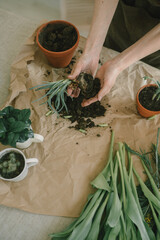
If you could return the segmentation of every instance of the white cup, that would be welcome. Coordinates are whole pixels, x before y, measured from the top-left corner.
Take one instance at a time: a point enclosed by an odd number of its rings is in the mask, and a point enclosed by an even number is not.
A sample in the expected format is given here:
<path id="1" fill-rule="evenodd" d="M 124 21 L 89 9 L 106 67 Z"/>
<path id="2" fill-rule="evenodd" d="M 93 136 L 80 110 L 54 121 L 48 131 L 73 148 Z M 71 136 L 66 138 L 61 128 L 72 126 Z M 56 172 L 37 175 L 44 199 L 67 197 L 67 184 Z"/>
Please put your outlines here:
<path id="1" fill-rule="evenodd" d="M 17 142 L 16 145 L 17 148 L 22 149 L 28 148 L 33 142 L 39 143 L 43 142 L 44 138 L 42 135 L 38 134 L 34 134 L 34 137 L 32 138 L 30 138 L 24 142 L 20 143 L 22 142 Z"/>
<path id="2" fill-rule="evenodd" d="M 3 178 L 0 174 L 0 179 L 7 181 L 17 182 L 22 180 L 26 177 L 28 172 L 28 168 L 37 164 L 38 163 L 38 159 L 36 158 L 32 158 L 26 159 L 26 158 L 23 152 L 15 148 L 9 148 L 2 150 L 0 153 L 0 159 L 5 155 L 8 153 L 13 152 L 18 153 L 22 155 L 24 160 L 24 167 L 21 173 L 17 176 L 16 177 L 7 179 L 8 178 Z"/>

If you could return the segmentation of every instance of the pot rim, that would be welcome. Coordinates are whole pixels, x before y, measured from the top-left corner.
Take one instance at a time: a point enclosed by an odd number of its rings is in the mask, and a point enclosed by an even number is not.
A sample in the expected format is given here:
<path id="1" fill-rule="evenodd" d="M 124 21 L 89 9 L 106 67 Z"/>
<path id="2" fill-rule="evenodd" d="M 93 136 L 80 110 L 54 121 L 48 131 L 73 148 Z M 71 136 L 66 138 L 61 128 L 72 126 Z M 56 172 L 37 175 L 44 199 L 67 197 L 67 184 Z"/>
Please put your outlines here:
<path id="1" fill-rule="evenodd" d="M 155 114 L 160 113 L 160 110 L 156 111 L 148 110 L 147 108 L 143 107 L 139 100 L 139 95 L 142 90 L 147 87 L 154 86 L 158 86 L 155 84 L 147 84 L 143 86 L 138 90 L 136 97 L 137 103 L 140 105 L 141 109 L 145 110 L 143 111 L 148 111 L 150 113 L 154 113 Z"/>
<path id="2" fill-rule="evenodd" d="M 73 50 L 78 43 L 79 43 L 80 35 L 79 31 L 75 25 L 70 22 L 63 20 L 51 20 L 53 21 L 49 21 L 41 25 L 37 31 L 36 36 L 36 41 L 38 45 L 41 49 L 47 53 L 53 53 L 58 56 L 59 54 L 63 54 L 68 53 Z M 43 28 L 47 26 L 48 24 L 52 24 L 50 23 L 65 23 L 69 25 L 73 26 L 77 33 L 77 39 L 74 45 L 70 48 L 64 51 L 57 52 L 51 51 L 48 50 L 41 45 L 39 41 L 39 35 Z"/>

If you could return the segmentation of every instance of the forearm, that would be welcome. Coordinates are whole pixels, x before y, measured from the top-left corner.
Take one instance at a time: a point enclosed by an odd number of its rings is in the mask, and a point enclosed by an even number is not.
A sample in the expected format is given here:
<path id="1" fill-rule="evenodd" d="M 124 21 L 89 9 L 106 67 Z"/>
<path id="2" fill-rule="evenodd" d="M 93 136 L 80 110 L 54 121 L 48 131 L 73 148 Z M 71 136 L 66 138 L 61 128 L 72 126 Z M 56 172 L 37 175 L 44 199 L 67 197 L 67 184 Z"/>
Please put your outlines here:
<path id="1" fill-rule="evenodd" d="M 113 59 L 113 64 L 116 64 L 118 67 L 120 72 L 125 69 L 132 64 L 137 61 L 157 51 L 158 50 L 160 50 L 160 24 L 159 24 L 155 27 L 140 39 L 134 44 L 125 50 Z"/>
<path id="2" fill-rule="evenodd" d="M 86 45 L 84 51 L 85 52 L 93 52 L 97 54 L 100 54 L 106 35 L 111 22 L 113 16 L 117 6 L 119 0 L 95 0 L 93 16 L 90 30 L 86 43 Z"/>

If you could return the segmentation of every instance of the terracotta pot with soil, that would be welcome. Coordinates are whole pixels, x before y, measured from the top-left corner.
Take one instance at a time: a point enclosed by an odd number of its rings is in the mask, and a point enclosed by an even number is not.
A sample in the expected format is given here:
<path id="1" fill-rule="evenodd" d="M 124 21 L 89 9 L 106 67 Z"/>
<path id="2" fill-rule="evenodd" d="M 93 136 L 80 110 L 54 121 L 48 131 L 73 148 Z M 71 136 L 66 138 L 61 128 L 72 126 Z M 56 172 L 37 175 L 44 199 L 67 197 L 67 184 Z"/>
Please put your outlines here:
<path id="1" fill-rule="evenodd" d="M 36 41 L 38 45 L 41 50 L 45 55 L 52 66 L 57 68 L 66 67 L 70 62 L 73 56 L 74 52 L 78 45 L 80 36 L 78 29 L 71 23 L 63 20 L 54 20 L 56 21 L 51 21 L 44 24 L 38 29 L 36 37 Z"/>
<path id="2" fill-rule="evenodd" d="M 156 97 L 156 95 L 155 95 L 157 91 L 158 87 L 156 84 L 147 84 L 140 88 L 138 92 L 137 93 L 136 99 L 137 103 L 137 109 L 140 115 L 146 118 L 148 118 L 158 114 L 160 114 L 160 98 Z"/>

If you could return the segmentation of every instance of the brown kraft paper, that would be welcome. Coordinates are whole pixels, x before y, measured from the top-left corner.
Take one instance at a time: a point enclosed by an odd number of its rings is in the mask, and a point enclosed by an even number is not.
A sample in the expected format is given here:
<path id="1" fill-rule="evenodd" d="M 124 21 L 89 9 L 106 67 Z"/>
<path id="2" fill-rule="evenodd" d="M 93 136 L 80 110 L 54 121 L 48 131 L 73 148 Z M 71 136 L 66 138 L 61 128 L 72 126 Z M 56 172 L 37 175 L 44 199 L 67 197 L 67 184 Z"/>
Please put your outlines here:
<path id="1" fill-rule="evenodd" d="M 132 148 L 137 151 L 141 148 L 147 151 L 150 147 L 152 142 L 156 141 L 157 130 L 160 125 L 160 120 L 159 116 L 151 120 L 144 119 L 137 113 L 136 104 L 136 94 L 139 88 L 146 83 L 142 78 L 145 76 L 153 77 L 158 80 L 160 75 L 159 70 L 139 61 L 125 70 L 119 75 L 115 84 L 110 93 L 102 99 L 102 103 L 107 109 L 104 117 L 99 117 L 94 120 L 96 124 L 104 123 L 108 124 L 108 127 L 94 128 L 87 130 L 87 135 L 73 129 L 67 128 L 72 125 L 69 120 L 57 118 L 56 115 L 44 116 L 48 111 L 47 105 L 39 105 L 40 102 L 31 103 L 32 101 L 44 95 L 44 91 L 38 91 L 30 90 L 30 88 L 47 80 L 55 81 L 60 78 L 67 76 L 67 69 L 56 69 L 49 65 L 47 61 L 35 43 L 35 33 L 29 38 L 19 54 L 11 66 L 11 76 L 8 100 L 3 107 L 10 105 L 18 109 L 31 108 L 31 118 L 33 131 L 44 136 L 44 143 L 33 143 L 27 150 L 22 150 L 28 159 L 34 157 L 39 159 L 38 165 L 30 168 L 27 177 L 23 180 L 16 183 L 12 182 L 0 181 L 0 204 L 7 206 L 21 209 L 29 212 L 41 214 L 72 217 L 77 217 L 80 213 L 87 199 L 88 194 L 94 191 L 90 183 L 104 167 L 107 161 L 106 157 L 109 149 L 111 130 L 115 131 L 115 143 L 121 141 L 125 142 Z M 103 48 L 100 57 L 102 63 L 119 54 L 111 49 Z M 81 37 L 80 42 L 75 54 L 75 58 L 78 59 L 84 47 L 86 39 Z M 134 157 L 134 165 L 144 180 L 143 170 L 139 160 Z M 0 145 L 0 150 L 7 148 L 7 146 Z M 51 72 L 49 76 L 47 70 Z M 97 134 L 102 135 L 97 138 Z"/>

